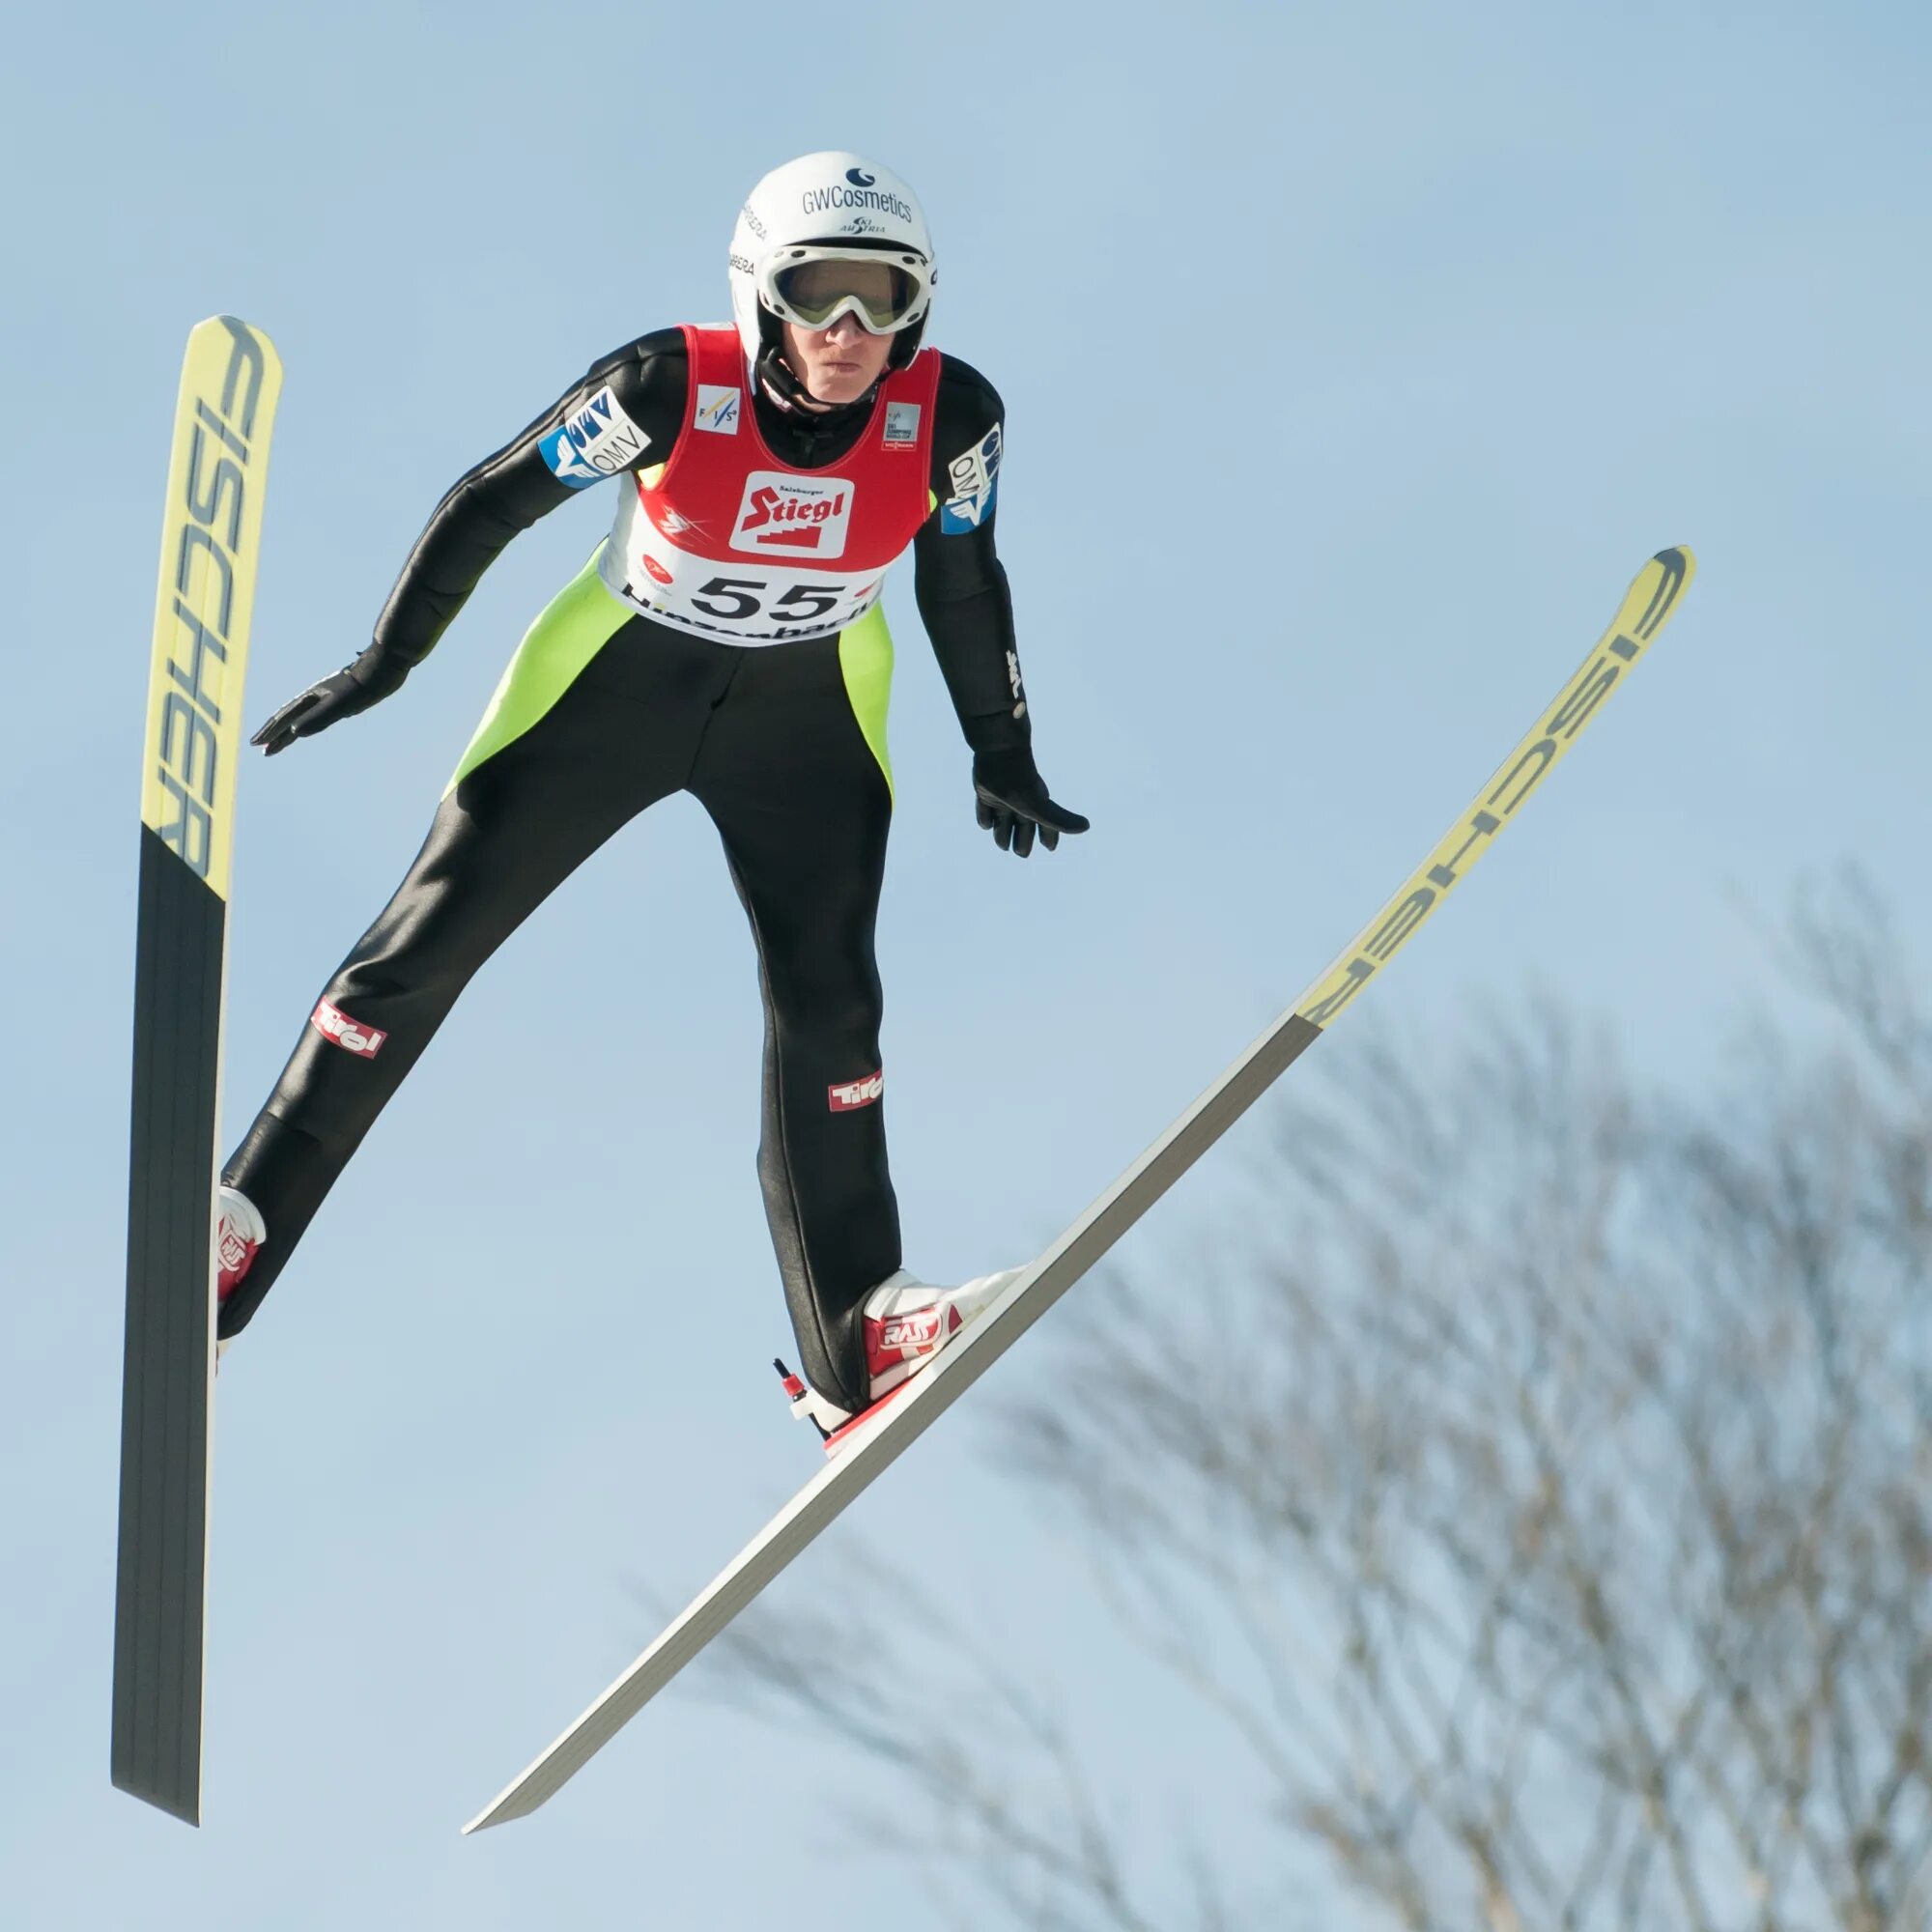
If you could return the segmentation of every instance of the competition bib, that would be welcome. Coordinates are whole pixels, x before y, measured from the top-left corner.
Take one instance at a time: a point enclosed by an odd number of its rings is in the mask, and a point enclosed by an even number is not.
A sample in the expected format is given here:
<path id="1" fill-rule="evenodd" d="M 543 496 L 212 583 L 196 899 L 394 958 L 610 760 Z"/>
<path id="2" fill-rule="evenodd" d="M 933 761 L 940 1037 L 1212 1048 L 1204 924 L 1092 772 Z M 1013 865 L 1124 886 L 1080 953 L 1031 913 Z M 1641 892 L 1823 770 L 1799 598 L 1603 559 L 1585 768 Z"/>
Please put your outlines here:
<path id="1" fill-rule="evenodd" d="M 762 442 L 746 391 L 744 358 L 735 329 L 685 327 L 692 377 L 685 423 L 668 463 L 623 479 L 617 515 L 599 568 L 614 594 L 660 623 L 731 643 L 764 645 L 832 636 L 863 617 L 879 596 L 886 568 L 909 544 L 928 513 L 931 423 L 938 373 L 937 352 L 925 351 L 884 381 L 863 436 L 831 471 L 785 467 Z"/>

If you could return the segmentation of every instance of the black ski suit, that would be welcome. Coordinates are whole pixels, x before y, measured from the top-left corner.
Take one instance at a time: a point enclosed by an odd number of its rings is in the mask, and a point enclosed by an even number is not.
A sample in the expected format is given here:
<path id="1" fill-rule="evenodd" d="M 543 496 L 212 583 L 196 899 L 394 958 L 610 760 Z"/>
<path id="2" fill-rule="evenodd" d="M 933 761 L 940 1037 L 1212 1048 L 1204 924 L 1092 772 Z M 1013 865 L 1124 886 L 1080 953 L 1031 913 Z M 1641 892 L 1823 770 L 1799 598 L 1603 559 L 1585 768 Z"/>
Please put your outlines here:
<path id="1" fill-rule="evenodd" d="M 219 1317 L 224 1337 L 247 1323 L 343 1168 L 477 967 L 571 871 L 633 815 L 674 790 L 693 793 L 716 822 L 756 943 L 767 1023 L 758 1176 L 806 1375 L 821 1392 L 853 1410 L 867 1401 L 858 1312 L 866 1293 L 902 1264 L 878 1086 L 881 994 L 872 941 L 891 811 L 890 778 L 858 717 L 840 660 L 841 636 L 750 648 L 674 630 L 620 604 L 589 569 L 533 625 L 511 679 L 549 638 L 595 628 L 589 655 L 536 721 L 506 740 L 488 716 L 403 883 L 329 981 L 277 1085 L 223 1172 L 262 1211 L 269 1238 Z M 649 441 L 632 468 L 667 462 L 688 419 L 689 360 L 675 329 L 646 335 L 598 363 L 509 444 L 475 467 L 444 497 L 408 559 L 355 676 L 382 696 L 429 652 L 508 540 L 576 494 L 546 450 L 561 425 L 607 388 Z M 968 524 L 945 509 L 961 458 L 998 443 L 1002 405 L 992 386 L 965 363 L 943 357 L 933 413 L 930 513 L 914 541 L 917 601 L 969 744 L 978 754 L 1023 750 L 1029 737 L 1006 576 L 995 553 L 990 492 Z M 756 428 L 774 455 L 802 470 L 838 462 L 867 428 L 870 401 L 817 417 L 783 409 L 754 387 Z"/>

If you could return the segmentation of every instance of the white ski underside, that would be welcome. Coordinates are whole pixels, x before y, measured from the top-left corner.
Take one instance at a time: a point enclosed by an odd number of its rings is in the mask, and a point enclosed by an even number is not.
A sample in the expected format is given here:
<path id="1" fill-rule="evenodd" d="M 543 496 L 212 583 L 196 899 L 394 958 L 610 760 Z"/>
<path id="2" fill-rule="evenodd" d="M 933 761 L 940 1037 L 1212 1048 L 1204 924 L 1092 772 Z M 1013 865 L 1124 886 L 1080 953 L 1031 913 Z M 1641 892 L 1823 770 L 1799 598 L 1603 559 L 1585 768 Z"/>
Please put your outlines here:
<path id="1" fill-rule="evenodd" d="M 1094 1265 L 1361 992 L 1434 912 L 1555 764 L 1659 632 L 1695 571 L 1690 552 L 1680 546 L 1656 555 L 1633 582 L 1615 619 L 1578 671 L 1406 885 L 1305 993 L 1034 1264 L 765 1527 L 696 1599 L 555 1742 L 463 1829 L 467 1833 L 529 1814 L 555 1793 Z"/>

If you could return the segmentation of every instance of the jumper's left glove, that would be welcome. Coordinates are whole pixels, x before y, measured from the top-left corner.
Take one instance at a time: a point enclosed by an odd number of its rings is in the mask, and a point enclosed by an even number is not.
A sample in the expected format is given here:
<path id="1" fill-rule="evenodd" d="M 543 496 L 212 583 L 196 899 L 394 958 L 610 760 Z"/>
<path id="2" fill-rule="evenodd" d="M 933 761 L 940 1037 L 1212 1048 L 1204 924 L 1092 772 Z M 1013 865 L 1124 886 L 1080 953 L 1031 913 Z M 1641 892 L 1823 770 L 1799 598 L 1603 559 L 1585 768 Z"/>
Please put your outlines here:
<path id="1" fill-rule="evenodd" d="M 976 753 L 973 772 L 979 825 L 991 831 L 999 847 L 1023 858 L 1030 855 L 1037 836 L 1046 850 L 1056 849 L 1061 833 L 1079 834 L 1089 829 L 1090 820 L 1058 805 L 1050 797 L 1028 746 Z"/>

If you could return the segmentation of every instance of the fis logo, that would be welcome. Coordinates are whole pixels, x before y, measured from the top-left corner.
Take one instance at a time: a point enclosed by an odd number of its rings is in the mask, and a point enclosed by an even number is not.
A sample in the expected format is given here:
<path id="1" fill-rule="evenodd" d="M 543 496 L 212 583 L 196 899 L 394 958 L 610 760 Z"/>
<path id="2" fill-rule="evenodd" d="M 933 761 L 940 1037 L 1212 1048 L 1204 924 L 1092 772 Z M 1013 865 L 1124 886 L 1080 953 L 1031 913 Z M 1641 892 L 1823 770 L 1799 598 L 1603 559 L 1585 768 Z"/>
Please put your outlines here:
<path id="1" fill-rule="evenodd" d="M 384 1031 L 362 1026 L 325 999 L 320 1001 L 311 1018 L 311 1024 L 327 1039 L 360 1057 L 374 1058 L 388 1036 Z"/>
<path id="2" fill-rule="evenodd" d="M 917 404 L 892 403 L 887 405 L 882 443 L 889 448 L 917 447 L 919 438 L 922 406 Z"/>
<path id="3" fill-rule="evenodd" d="M 845 547 L 854 488 L 846 479 L 803 477 L 781 472 L 753 471 L 748 477 L 729 545 L 734 551 L 802 554 L 827 559 L 841 556 Z"/>
<path id="4" fill-rule="evenodd" d="M 829 1105 L 832 1112 L 855 1111 L 874 1104 L 881 1099 L 883 1092 L 883 1069 L 856 1082 L 831 1085 L 828 1090 Z"/>
<path id="5" fill-rule="evenodd" d="M 735 435 L 738 430 L 741 412 L 741 391 L 735 386 L 698 384 L 694 421 L 697 429 L 711 433 Z"/>
<path id="6" fill-rule="evenodd" d="M 650 441 L 618 403 L 611 388 L 608 385 L 539 441 L 544 461 L 558 479 L 573 489 L 583 488 L 629 469 Z"/>

